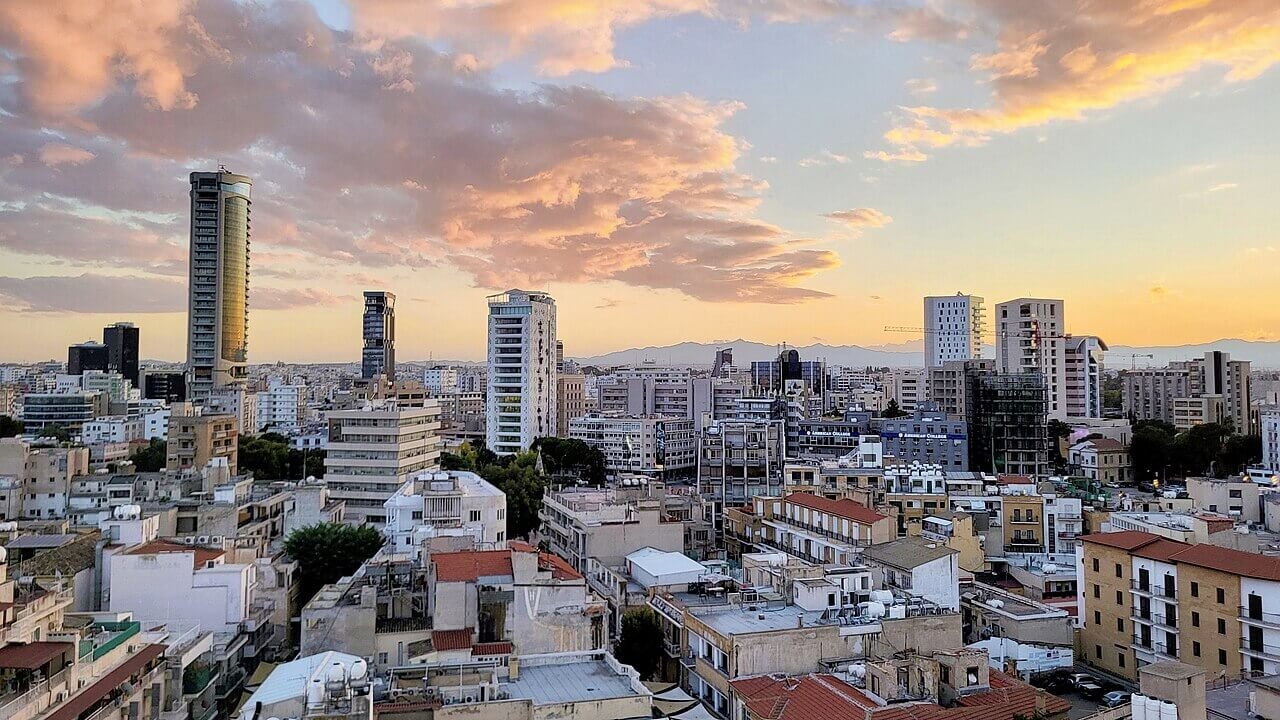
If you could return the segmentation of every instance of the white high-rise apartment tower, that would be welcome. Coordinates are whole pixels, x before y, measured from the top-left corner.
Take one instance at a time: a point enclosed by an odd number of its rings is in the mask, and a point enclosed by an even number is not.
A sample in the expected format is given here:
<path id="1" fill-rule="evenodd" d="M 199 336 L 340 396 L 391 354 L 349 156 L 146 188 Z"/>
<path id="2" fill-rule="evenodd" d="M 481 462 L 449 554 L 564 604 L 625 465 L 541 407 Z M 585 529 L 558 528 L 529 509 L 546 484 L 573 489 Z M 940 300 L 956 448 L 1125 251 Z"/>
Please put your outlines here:
<path id="1" fill-rule="evenodd" d="M 190 227 L 188 348 L 187 359 L 187 390 L 189 399 L 203 401 L 215 387 L 244 386 L 247 378 L 247 335 L 251 178 L 220 170 L 216 172 L 192 172 L 189 177 L 191 210 Z"/>
<path id="2" fill-rule="evenodd" d="M 488 359 L 486 411 L 486 440 L 488 448 L 499 454 L 515 453 L 527 449 L 537 437 L 556 435 L 558 375 L 556 367 L 556 309 L 554 300 L 548 293 L 514 289 L 488 298 Z"/>
<path id="3" fill-rule="evenodd" d="M 949 361 L 974 359 L 982 356 L 982 336 L 985 331 L 985 314 L 984 301 L 982 297 L 957 293 L 953 296 L 930 296 L 924 298 L 925 359 L 926 367 L 938 367 Z"/>
<path id="4" fill-rule="evenodd" d="M 997 304 L 996 309 L 996 322 L 997 370 L 1003 374 L 1038 372 L 1044 375 L 1048 392 L 1048 418 L 1063 420 L 1068 416 L 1066 347 L 1064 311 L 1064 301 L 1055 299 L 1020 298 Z"/>

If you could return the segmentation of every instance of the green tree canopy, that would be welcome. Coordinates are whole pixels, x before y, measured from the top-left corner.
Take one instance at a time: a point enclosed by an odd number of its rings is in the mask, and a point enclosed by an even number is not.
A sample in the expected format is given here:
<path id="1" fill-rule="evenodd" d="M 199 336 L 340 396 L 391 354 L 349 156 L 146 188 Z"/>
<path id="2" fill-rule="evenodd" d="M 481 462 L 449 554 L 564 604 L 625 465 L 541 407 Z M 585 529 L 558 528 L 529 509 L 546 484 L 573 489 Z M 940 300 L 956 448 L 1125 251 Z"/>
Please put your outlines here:
<path id="1" fill-rule="evenodd" d="M 663 629 L 656 613 L 648 607 L 640 607 L 628 611 L 623 615 L 619 640 L 615 649 L 615 656 L 619 661 L 636 669 L 642 680 L 651 680 L 657 673 L 663 651 Z"/>
<path id="2" fill-rule="evenodd" d="M 24 433 L 24 424 L 8 415 L 0 415 L 0 438 L 15 437 Z"/>
<path id="3" fill-rule="evenodd" d="M 538 512 L 549 480 L 537 471 L 537 455 L 533 452 L 499 456 L 486 448 L 483 443 L 463 443 L 456 453 L 442 452 L 441 461 L 442 469 L 474 472 L 505 493 L 507 504 L 507 539 L 525 538 L 539 526 Z"/>
<path id="4" fill-rule="evenodd" d="M 881 415 L 883 418 L 890 419 L 908 416 L 908 413 L 902 410 L 896 400 L 897 399 L 890 399 Z"/>
<path id="5" fill-rule="evenodd" d="M 252 472 L 256 479 L 271 480 L 301 480 L 307 476 L 324 477 L 324 450 L 302 450 L 291 448 L 289 439 L 277 433 L 269 432 L 254 436 L 240 436 L 238 464 L 240 472 Z"/>
<path id="6" fill-rule="evenodd" d="M 131 455 L 130 460 L 134 463 L 136 472 L 156 472 L 165 469 L 167 461 L 167 445 L 165 441 L 153 438 L 148 445 L 137 450 Z"/>
<path id="7" fill-rule="evenodd" d="M 56 440 L 60 443 L 67 443 L 71 441 L 71 433 L 67 428 L 59 425 L 48 425 L 43 428 L 37 433 L 37 437 L 44 438 L 51 438 Z"/>
<path id="8" fill-rule="evenodd" d="M 554 437 L 540 437 L 535 440 L 531 447 L 532 452 L 541 452 L 545 472 L 554 479 L 561 480 L 574 479 L 590 485 L 601 485 L 605 482 L 606 468 L 606 458 L 601 450 L 579 439 L 569 439 Z"/>
<path id="9" fill-rule="evenodd" d="M 285 550 L 298 564 L 300 599 L 302 603 L 309 601 L 322 587 L 352 573 L 377 552 L 383 545 L 383 538 L 376 528 L 366 525 L 356 526 L 334 523 L 323 523 L 296 529 L 285 539 Z"/>

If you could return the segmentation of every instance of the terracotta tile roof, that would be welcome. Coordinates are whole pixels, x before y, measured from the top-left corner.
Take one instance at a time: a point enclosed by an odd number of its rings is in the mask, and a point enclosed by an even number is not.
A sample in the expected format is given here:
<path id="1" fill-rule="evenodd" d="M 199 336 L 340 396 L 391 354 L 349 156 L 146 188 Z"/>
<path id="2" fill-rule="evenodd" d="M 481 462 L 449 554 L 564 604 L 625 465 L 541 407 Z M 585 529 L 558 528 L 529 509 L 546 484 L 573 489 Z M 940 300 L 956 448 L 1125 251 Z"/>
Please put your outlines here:
<path id="1" fill-rule="evenodd" d="M 120 665 L 88 688 L 72 697 L 53 712 L 45 717 L 44 720 L 75 720 L 92 708 L 134 675 L 144 670 L 150 663 L 163 655 L 167 646 L 160 644 L 150 644 L 125 659 Z"/>
<path id="2" fill-rule="evenodd" d="M 436 553 L 431 555 L 431 562 L 435 567 L 437 580 L 444 582 L 473 582 L 482 577 L 513 576 L 510 550 L 494 550 L 492 551 L 469 551 L 446 553 Z"/>
<path id="3" fill-rule="evenodd" d="M 1273 581 L 1280 581 L 1280 557 L 1268 556 L 1205 544 L 1201 544 L 1185 548 L 1171 557 L 1174 562 L 1198 566 L 1242 576 Z"/>
<path id="4" fill-rule="evenodd" d="M 1024 485 L 1035 484 L 1034 479 L 1029 476 L 1023 475 L 997 475 L 997 483 L 1000 485 Z"/>
<path id="5" fill-rule="evenodd" d="M 508 546 L 510 550 L 517 552 L 538 552 L 537 548 L 528 542 L 517 540 L 509 541 Z"/>
<path id="6" fill-rule="evenodd" d="M 1162 539 L 1160 536 L 1150 533 L 1131 530 L 1127 531 L 1104 533 L 1096 533 L 1080 536 L 1080 540 L 1089 543 L 1098 544 L 1124 550 L 1131 551 Z"/>
<path id="7" fill-rule="evenodd" d="M 1030 717 L 1035 713 L 1037 702 L 1037 694 L 1043 692 L 1022 681 L 995 670 L 990 670 L 990 691 L 961 697 L 957 702 L 962 707 L 987 706 L 996 706 L 1006 713 L 997 717 L 1011 718 L 1015 714 Z M 1069 701 L 1044 692 L 1044 713 L 1049 716 L 1068 712 L 1072 706 Z"/>
<path id="8" fill-rule="evenodd" d="M 1082 441 L 1079 445 L 1091 445 L 1096 451 L 1103 452 L 1122 452 L 1126 450 L 1125 446 L 1121 443 L 1111 438 L 1096 438 L 1091 440 Z"/>
<path id="9" fill-rule="evenodd" d="M 224 557 L 226 552 L 195 545 L 186 545 L 163 540 L 154 540 L 128 550 L 126 554 L 135 555 L 177 553 L 188 553 L 193 554 L 193 566 L 197 569 L 204 568 L 208 562 Z"/>
<path id="10" fill-rule="evenodd" d="M 0 648 L 0 668 L 33 670 L 39 668 L 60 655 L 70 653 L 74 658 L 74 644 L 66 642 L 32 642 L 25 644 L 11 644 Z"/>
<path id="11" fill-rule="evenodd" d="M 491 642 L 489 643 L 479 643 L 472 646 L 471 653 L 474 656 L 483 656 L 504 655 L 511 654 L 513 650 L 513 645 L 509 642 Z"/>
<path id="12" fill-rule="evenodd" d="M 765 720 L 842 720 L 846 718 L 860 718 L 878 705 L 860 690 L 833 676 L 825 674 L 813 674 L 801 677 L 760 676 L 735 680 L 730 683 L 753 716 Z"/>
<path id="13" fill-rule="evenodd" d="M 1160 538 L 1154 542 L 1143 545 L 1131 551 L 1131 555 L 1161 561 L 1168 562 L 1172 556 L 1190 547 L 1188 544 L 1164 538 Z"/>
<path id="14" fill-rule="evenodd" d="M 438 651 L 458 650 L 472 648 L 473 631 L 470 627 L 457 630 L 436 630 L 431 632 L 432 647 Z"/>
<path id="15" fill-rule="evenodd" d="M 580 580 L 584 577 L 563 559 L 556 555 L 549 553 L 539 553 L 539 568 L 542 570 L 551 570 L 553 579 L 560 580 Z"/>
<path id="16" fill-rule="evenodd" d="M 785 502 L 821 512 L 828 513 L 863 524 L 873 524 L 888 517 L 852 500 L 847 499 L 833 500 L 820 496 L 807 493 L 796 493 L 786 496 Z"/>

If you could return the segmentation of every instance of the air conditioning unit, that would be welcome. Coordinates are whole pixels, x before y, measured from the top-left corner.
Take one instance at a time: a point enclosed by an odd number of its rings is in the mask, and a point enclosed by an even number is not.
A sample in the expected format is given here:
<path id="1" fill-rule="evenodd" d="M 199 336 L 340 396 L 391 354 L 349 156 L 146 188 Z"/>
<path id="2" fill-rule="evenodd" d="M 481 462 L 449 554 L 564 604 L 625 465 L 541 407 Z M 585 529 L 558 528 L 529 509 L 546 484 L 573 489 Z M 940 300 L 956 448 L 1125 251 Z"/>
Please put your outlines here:
<path id="1" fill-rule="evenodd" d="M 221 545 L 224 539 L 223 536 L 211 536 L 210 540 L 212 544 L 217 545 Z"/>
<path id="2" fill-rule="evenodd" d="M 189 545 L 194 545 L 196 540 L 195 536 L 187 536 L 183 538 L 184 544 Z"/>
<path id="3" fill-rule="evenodd" d="M 201 545 L 207 545 L 210 541 L 209 536 L 198 536 L 197 543 Z"/>

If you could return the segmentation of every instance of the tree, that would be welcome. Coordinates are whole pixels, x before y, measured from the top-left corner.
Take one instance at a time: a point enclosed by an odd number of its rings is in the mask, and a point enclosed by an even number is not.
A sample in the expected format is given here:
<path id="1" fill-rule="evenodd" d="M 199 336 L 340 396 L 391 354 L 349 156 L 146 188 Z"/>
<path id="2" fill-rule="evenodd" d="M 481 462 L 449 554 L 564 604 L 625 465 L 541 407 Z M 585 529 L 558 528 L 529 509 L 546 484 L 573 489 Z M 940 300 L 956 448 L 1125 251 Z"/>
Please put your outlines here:
<path id="1" fill-rule="evenodd" d="M 895 399 L 890 399 L 881 415 L 883 418 L 888 419 L 903 417 L 908 415 L 908 413 L 902 410 Z"/>
<path id="2" fill-rule="evenodd" d="M 1072 430 L 1071 426 L 1057 419 L 1050 419 L 1047 424 L 1048 426 L 1048 434 L 1054 454 L 1055 460 L 1055 465 L 1059 467 L 1065 467 L 1066 459 L 1063 453 L 1063 445 L 1062 441 L 1070 437 Z"/>
<path id="3" fill-rule="evenodd" d="M 367 525 L 353 526 L 335 523 L 320 523 L 295 530 L 285 540 L 285 550 L 298 564 L 300 602 L 305 604 L 324 586 L 351 574 L 383 546 L 383 538 L 376 528 Z"/>
<path id="4" fill-rule="evenodd" d="M 71 432 L 66 428 L 59 425 L 49 425 L 44 427 L 37 433 L 37 437 L 42 438 L 51 438 L 56 440 L 60 443 L 69 443 L 71 440 Z"/>
<path id="5" fill-rule="evenodd" d="M 620 637 L 614 653 L 619 662 L 629 665 L 638 672 L 642 680 L 651 680 L 658 671 L 661 657 L 664 651 L 663 644 L 664 633 L 661 622 L 654 611 L 646 606 L 627 611 L 622 617 Z"/>
<path id="6" fill-rule="evenodd" d="M 536 455 L 527 451 L 513 456 L 507 456 L 494 463 L 481 468 L 479 475 L 505 493 L 507 504 L 507 535 L 508 539 L 525 538 L 540 526 L 538 514 L 547 485 L 546 480 L 535 470 Z"/>
<path id="7" fill-rule="evenodd" d="M 1174 462 L 1173 453 L 1174 431 L 1167 423 L 1135 423 L 1130 446 L 1130 453 L 1133 476 L 1138 482 L 1160 479 L 1167 475 L 1167 469 Z"/>
<path id="8" fill-rule="evenodd" d="M 1261 436 L 1255 435 L 1232 435 L 1226 439 L 1215 467 L 1218 477 L 1224 477 L 1242 472 L 1250 465 L 1261 461 L 1262 453 L 1262 443 Z"/>
<path id="9" fill-rule="evenodd" d="M 1214 422 L 1195 426 L 1175 436 L 1173 446 L 1173 456 L 1182 476 L 1200 476 L 1211 475 L 1219 470 L 1217 464 L 1226 440 L 1230 435 L 1229 428 Z"/>
<path id="10" fill-rule="evenodd" d="M 167 462 L 167 445 L 165 441 L 153 438 L 148 445 L 135 451 L 130 458 L 138 472 L 157 472 L 165 469 Z"/>
<path id="11" fill-rule="evenodd" d="M 275 433 L 267 433 L 259 436 L 240 436 L 239 441 L 238 466 L 241 473 L 251 473 L 258 479 L 272 480 L 301 479 L 295 474 L 289 474 L 289 447 L 287 439 Z"/>
<path id="12" fill-rule="evenodd" d="M 7 415 L 0 415 L 0 438 L 15 437 L 22 434 L 25 430 L 23 423 Z"/>
<path id="13" fill-rule="evenodd" d="M 552 478 L 560 479 L 571 478 L 592 485 L 601 485 L 605 482 L 606 468 L 606 458 L 601 450 L 579 439 L 567 439 L 555 437 L 540 437 L 535 440 L 531 446 L 532 451 L 541 453 L 545 470 Z"/>

